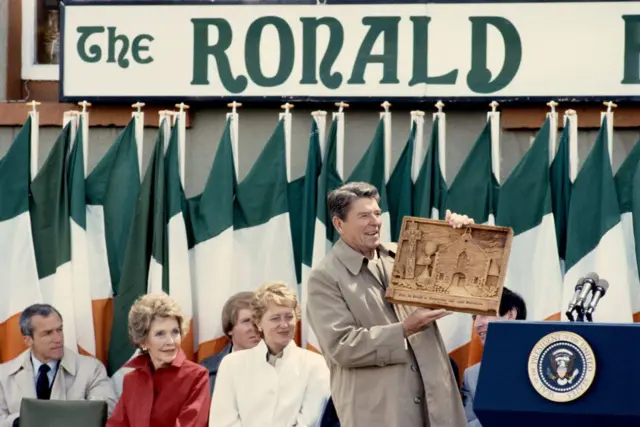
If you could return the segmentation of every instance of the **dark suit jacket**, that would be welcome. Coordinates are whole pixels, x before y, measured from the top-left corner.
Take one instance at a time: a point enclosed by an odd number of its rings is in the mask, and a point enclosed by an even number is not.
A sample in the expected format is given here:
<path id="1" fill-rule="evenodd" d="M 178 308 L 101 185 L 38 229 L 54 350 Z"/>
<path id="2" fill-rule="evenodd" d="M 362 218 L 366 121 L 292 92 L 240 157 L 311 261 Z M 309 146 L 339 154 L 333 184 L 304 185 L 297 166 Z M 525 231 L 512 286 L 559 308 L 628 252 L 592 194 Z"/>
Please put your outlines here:
<path id="1" fill-rule="evenodd" d="M 200 364 L 208 370 L 209 374 L 210 391 L 212 396 L 215 385 L 216 378 L 220 364 L 223 358 L 231 352 L 232 345 L 229 343 L 218 353 L 210 357 L 203 360 Z"/>

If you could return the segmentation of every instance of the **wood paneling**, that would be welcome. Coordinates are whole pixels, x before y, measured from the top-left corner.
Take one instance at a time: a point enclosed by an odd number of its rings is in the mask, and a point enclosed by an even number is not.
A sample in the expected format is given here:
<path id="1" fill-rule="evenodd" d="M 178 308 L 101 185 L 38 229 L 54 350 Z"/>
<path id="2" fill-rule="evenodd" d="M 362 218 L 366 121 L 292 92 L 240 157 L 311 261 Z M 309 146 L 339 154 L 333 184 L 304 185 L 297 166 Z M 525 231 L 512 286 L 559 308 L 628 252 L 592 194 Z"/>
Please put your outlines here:
<path id="1" fill-rule="evenodd" d="M 6 97 L 10 100 L 17 100 L 22 99 L 21 60 L 21 53 L 22 33 L 21 35 L 22 9 L 21 0 L 8 0 L 8 18 L 7 50 Z"/>
<path id="2" fill-rule="evenodd" d="M 502 128 L 511 130 L 520 129 L 539 129 L 550 109 L 546 106 L 514 107 L 504 106 L 501 110 L 501 118 Z M 601 102 L 587 105 L 567 105 L 555 108 L 559 115 L 559 127 L 563 128 L 564 125 L 563 116 L 567 109 L 571 109 L 575 110 L 578 117 L 578 126 L 582 129 L 598 129 L 600 126 L 600 114 L 607 109 Z M 640 127 L 640 106 L 627 105 L 618 107 L 613 109 L 614 115 L 614 124 L 615 128 L 636 128 Z"/>

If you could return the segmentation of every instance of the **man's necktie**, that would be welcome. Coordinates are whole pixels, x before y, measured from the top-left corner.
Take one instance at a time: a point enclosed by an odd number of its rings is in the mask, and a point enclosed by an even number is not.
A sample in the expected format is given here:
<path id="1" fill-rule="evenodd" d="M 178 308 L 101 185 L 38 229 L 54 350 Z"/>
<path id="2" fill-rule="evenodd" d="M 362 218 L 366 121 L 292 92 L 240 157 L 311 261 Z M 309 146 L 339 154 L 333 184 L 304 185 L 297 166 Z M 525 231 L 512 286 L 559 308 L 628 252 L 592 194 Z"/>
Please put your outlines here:
<path id="1" fill-rule="evenodd" d="M 48 373 L 50 371 L 50 367 L 46 364 L 42 364 L 39 368 L 39 373 L 36 384 L 37 399 L 49 400 L 51 392 L 49 384 Z"/>

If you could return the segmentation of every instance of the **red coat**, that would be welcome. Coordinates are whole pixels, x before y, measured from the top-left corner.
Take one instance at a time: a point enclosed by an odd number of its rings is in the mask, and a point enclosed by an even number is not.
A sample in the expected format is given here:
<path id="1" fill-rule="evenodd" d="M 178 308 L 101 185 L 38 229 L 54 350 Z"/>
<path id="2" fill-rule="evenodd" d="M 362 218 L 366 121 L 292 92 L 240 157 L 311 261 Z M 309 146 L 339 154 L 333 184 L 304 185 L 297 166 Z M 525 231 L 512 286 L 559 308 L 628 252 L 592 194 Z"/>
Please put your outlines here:
<path id="1" fill-rule="evenodd" d="M 122 394 L 113 414 L 108 421 L 106 427 L 207 427 L 210 404 L 209 377 L 206 368 L 187 360 L 181 349 L 170 366 L 152 372 L 149 356 L 145 354 L 135 357 L 124 366 L 136 369 L 125 375 Z"/>

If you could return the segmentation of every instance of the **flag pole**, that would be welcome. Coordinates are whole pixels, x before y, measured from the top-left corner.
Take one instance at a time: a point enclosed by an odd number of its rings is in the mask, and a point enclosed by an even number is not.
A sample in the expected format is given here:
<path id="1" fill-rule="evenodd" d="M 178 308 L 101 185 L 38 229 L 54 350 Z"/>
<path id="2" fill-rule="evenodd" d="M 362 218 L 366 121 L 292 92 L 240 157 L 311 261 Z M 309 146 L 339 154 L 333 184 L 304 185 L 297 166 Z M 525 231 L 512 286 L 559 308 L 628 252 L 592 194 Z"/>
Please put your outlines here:
<path id="1" fill-rule="evenodd" d="M 323 160 L 325 156 L 326 145 L 325 136 L 326 124 L 326 120 L 327 112 L 323 110 L 312 111 L 311 115 L 316 122 L 318 129 L 318 138 L 320 147 L 321 157 Z"/>
<path id="2" fill-rule="evenodd" d="M 438 150 L 439 156 L 438 160 L 442 176 L 446 181 L 446 113 L 442 112 L 445 105 L 440 99 L 435 105 L 436 109 L 438 110 L 434 115 L 433 119 L 435 120 L 435 116 L 439 118 L 438 138 Z"/>
<path id="3" fill-rule="evenodd" d="M 558 122 L 558 114 L 556 110 L 558 103 L 552 100 L 546 104 L 550 108 L 550 112 L 546 113 L 546 117 L 550 120 L 549 149 L 549 164 L 551 164 L 555 156 L 557 149 Z"/>
<path id="4" fill-rule="evenodd" d="M 383 121 L 384 129 L 384 170 L 385 184 L 387 183 L 390 177 L 391 143 L 391 131 L 392 133 L 391 114 L 389 110 L 391 105 L 388 101 L 384 101 L 380 106 L 385 110 L 380 113 L 380 117 Z"/>
<path id="5" fill-rule="evenodd" d="M 571 182 L 573 183 L 577 176 L 579 160 L 578 147 L 578 117 L 576 111 L 572 109 L 568 109 L 565 113 L 565 122 L 569 127 L 568 131 L 569 133 L 569 173 Z"/>
<path id="6" fill-rule="evenodd" d="M 237 108 L 242 107 L 242 103 L 236 102 L 235 100 L 227 104 L 227 107 L 231 108 L 232 112 L 226 114 L 227 120 L 231 120 L 230 126 L 231 128 L 231 136 L 232 148 L 234 163 L 234 167 L 236 176 L 236 180 L 238 179 L 239 167 L 239 160 L 238 162 L 239 154 L 239 115 L 237 112 Z"/>
<path id="7" fill-rule="evenodd" d="M 39 139 L 39 113 L 36 108 L 42 103 L 34 100 L 33 101 L 27 102 L 26 105 L 31 107 L 31 111 L 29 111 L 28 115 L 31 119 L 30 154 L 30 170 L 31 180 L 32 182 L 38 172 L 38 161 Z"/>
<path id="8" fill-rule="evenodd" d="M 146 104 L 142 102 L 136 102 L 130 106 L 136 110 L 131 113 L 131 115 L 134 121 L 134 131 L 137 151 L 138 157 L 138 162 L 141 182 L 144 175 L 142 165 L 143 146 L 144 132 L 144 113 L 142 109 Z"/>
<path id="9" fill-rule="evenodd" d="M 284 113 L 279 113 L 279 119 L 284 121 L 285 145 L 286 166 L 287 182 L 291 182 L 291 147 L 292 119 L 292 115 L 290 111 L 294 106 L 294 105 L 287 102 L 280 107 L 285 110 Z"/>
<path id="10" fill-rule="evenodd" d="M 345 120 L 344 109 L 349 108 L 349 104 L 342 101 L 333 104 L 338 107 L 338 112 L 332 114 L 333 120 L 337 120 L 336 149 L 336 169 L 342 180 L 346 179 L 345 178 L 344 173 L 344 146 L 345 124 Z"/>
<path id="11" fill-rule="evenodd" d="M 182 102 L 174 106 L 180 110 L 173 114 L 174 120 L 174 127 L 177 121 L 178 127 L 178 143 L 179 165 L 180 176 L 182 187 L 185 190 L 186 156 L 186 112 L 190 107 Z"/>
<path id="12" fill-rule="evenodd" d="M 492 111 L 488 113 L 488 120 L 490 120 L 491 140 L 492 168 L 494 175 L 498 183 L 500 183 L 500 112 L 496 110 L 499 105 L 498 101 L 492 101 L 489 105 Z"/>
<path id="13" fill-rule="evenodd" d="M 87 108 L 93 105 L 85 100 L 77 104 L 82 107 L 82 111 L 78 113 L 78 119 L 76 123 L 76 127 L 82 122 L 82 128 L 77 130 L 82 133 L 83 147 L 83 155 L 84 167 L 85 179 L 88 175 L 88 156 L 89 148 L 88 150 L 89 132 L 89 114 Z"/>
<path id="14" fill-rule="evenodd" d="M 417 110 L 410 112 L 410 125 L 416 127 L 414 138 L 414 145 L 411 170 L 412 181 L 415 183 L 419 173 L 420 168 L 424 159 L 424 118 L 425 114 L 424 111 Z"/>
<path id="15" fill-rule="evenodd" d="M 603 102 L 603 103 L 607 108 L 606 112 L 601 112 L 601 124 L 605 117 L 607 118 L 607 138 L 608 148 L 610 160 L 612 163 L 613 149 L 613 143 L 614 121 L 614 114 L 612 110 L 613 108 L 617 108 L 617 105 L 611 101 Z"/>

